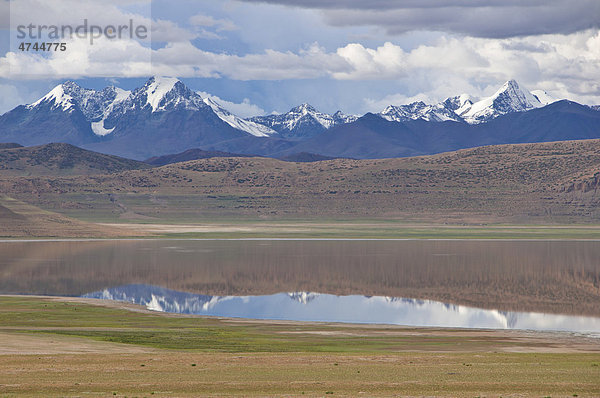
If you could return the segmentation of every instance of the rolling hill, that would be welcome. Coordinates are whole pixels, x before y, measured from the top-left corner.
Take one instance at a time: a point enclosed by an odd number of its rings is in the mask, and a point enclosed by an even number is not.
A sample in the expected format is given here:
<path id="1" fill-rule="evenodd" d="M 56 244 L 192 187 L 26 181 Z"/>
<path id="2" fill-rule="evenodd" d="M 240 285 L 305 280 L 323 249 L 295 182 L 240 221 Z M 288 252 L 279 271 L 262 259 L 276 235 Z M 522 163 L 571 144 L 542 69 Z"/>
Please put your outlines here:
<path id="1" fill-rule="evenodd" d="M 85 219 L 118 220 L 128 219 L 167 220 L 175 222 L 200 222 L 210 219 L 274 219 L 371 218 L 459 223 L 468 222 L 555 223 L 575 222 L 595 223 L 600 221 L 600 200 L 596 192 L 600 167 L 600 140 L 573 141 L 481 147 L 421 157 L 365 160 L 339 159 L 309 163 L 292 163 L 269 158 L 211 158 L 172 164 L 156 168 L 124 171 L 106 175 L 43 177 L 15 177 L 0 173 L 0 190 L 8 195 L 46 209 Z"/>
<path id="2" fill-rule="evenodd" d="M 73 219 L 57 213 L 44 210 L 40 208 L 12 198 L 0 195 L 0 237 L 36 237 L 59 238 L 94 238 L 99 237 L 114 238 L 128 236 L 129 234 L 127 230 L 116 227 L 109 227 Z"/>
<path id="3" fill-rule="evenodd" d="M 0 144 L 0 174 L 16 176 L 45 176 L 108 174 L 128 170 L 149 168 L 150 166 L 142 162 L 132 160 L 85 150 L 69 144 L 59 143 L 54 143 L 39 146 L 23 147 L 17 144 Z"/>
<path id="4" fill-rule="evenodd" d="M 196 148 L 192 149 L 180 153 L 153 157 L 145 160 L 144 162 L 155 166 L 163 166 L 169 164 L 183 162 L 193 160 L 204 159 L 216 157 L 251 157 L 251 155 L 234 154 L 234 153 L 218 151 L 207 151 Z"/>

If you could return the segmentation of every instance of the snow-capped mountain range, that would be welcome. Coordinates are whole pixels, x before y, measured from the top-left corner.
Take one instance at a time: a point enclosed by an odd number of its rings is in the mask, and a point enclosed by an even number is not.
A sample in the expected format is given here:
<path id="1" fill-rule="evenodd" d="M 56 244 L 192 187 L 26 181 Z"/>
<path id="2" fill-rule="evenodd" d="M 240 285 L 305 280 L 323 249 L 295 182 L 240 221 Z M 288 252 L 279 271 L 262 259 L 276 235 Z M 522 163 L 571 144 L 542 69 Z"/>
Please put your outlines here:
<path id="1" fill-rule="evenodd" d="M 396 105 L 391 105 L 378 114 L 385 119 L 389 121 L 402 122 L 413 120 L 421 120 L 434 122 L 451 121 L 459 122 L 461 119 L 453 110 L 447 107 L 444 103 L 433 105 L 428 105 L 420 101 L 406 105 L 394 106 Z"/>
<path id="2" fill-rule="evenodd" d="M 465 142 L 466 137 L 476 137 L 468 131 L 504 117 L 548 108 L 558 101 L 543 91 L 529 91 L 511 79 L 490 97 L 477 99 L 465 94 L 449 98 L 437 104 L 419 102 L 403 105 L 390 105 L 377 114 L 347 115 L 341 111 L 331 114 L 320 112 L 309 104 L 303 104 L 281 114 L 240 118 L 211 98 L 205 98 L 174 77 L 152 77 L 142 86 L 130 92 L 113 86 L 98 90 L 86 89 L 70 81 L 60 84 L 34 103 L 20 106 L 0 116 L 0 142 L 17 142 L 23 145 L 38 145 L 53 142 L 64 142 L 101 152 L 138 159 L 181 152 L 194 148 L 208 150 L 280 157 L 303 152 L 335 157 L 385 157 L 432 153 L 483 144 L 521 142 L 530 140 L 594 138 L 597 130 L 589 122 L 579 124 L 587 129 L 575 137 L 559 123 L 548 121 L 552 128 L 561 130 L 540 138 L 540 133 L 527 133 L 533 128 L 541 128 L 538 122 L 519 125 L 514 138 L 497 135 L 495 124 L 488 133 L 477 133 L 479 141 Z M 427 128 L 449 135 L 446 146 L 441 146 L 435 141 L 406 142 L 414 139 L 414 135 L 389 135 L 390 128 L 403 132 L 408 129 L 425 128 L 422 122 L 428 122 Z M 385 139 L 380 145 L 363 134 L 345 133 L 368 129 Z M 579 105 L 566 101 L 559 101 L 561 108 Z M 393 124 L 374 128 L 378 120 Z M 557 116 L 557 111 L 547 110 L 544 114 Z M 596 107 L 585 107 L 595 113 Z M 325 131 L 335 131 L 325 137 Z M 419 122 L 416 127 L 410 123 Z"/>
<path id="3" fill-rule="evenodd" d="M 293 108 L 288 112 L 283 114 L 251 117 L 250 121 L 267 126 L 279 133 L 282 137 L 296 139 L 300 139 L 310 137 L 318 134 L 323 131 L 341 124 L 350 123 L 358 119 L 359 116 L 353 115 L 345 115 L 343 112 L 339 111 L 332 115 L 320 112 L 308 103 Z"/>
<path id="4" fill-rule="evenodd" d="M 544 91 L 538 90 L 531 92 L 521 86 L 514 80 L 508 81 L 492 96 L 477 100 L 467 94 L 451 97 L 440 103 L 433 105 L 428 105 L 423 102 L 416 102 L 406 105 L 395 106 L 390 104 L 385 110 L 378 114 L 387 120 L 401 122 L 412 120 L 420 120 L 438 122 L 448 121 L 465 122 L 469 124 L 476 124 L 483 123 L 509 113 L 521 112 L 542 107 L 557 101 Z"/>
<path id="5" fill-rule="evenodd" d="M 120 117 L 128 112 L 137 111 L 147 111 L 154 113 L 182 109 L 192 111 L 198 111 L 210 107 L 217 116 L 231 126 L 237 129 L 259 137 L 269 136 L 277 133 L 267 127 L 244 120 L 232 114 L 211 99 L 202 97 L 188 88 L 179 80 L 175 78 L 153 77 L 143 86 L 131 92 L 112 86 L 107 87 L 101 91 L 83 88 L 71 81 L 58 85 L 38 101 L 26 106 L 28 110 L 33 110 L 41 106 L 49 105 L 51 110 L 61 110 L 67 112 L 73 112 L 77 107 L 91 124 L 92 131 L 99 136 L 109 135 L 114 129 Z"/>
<path id="6" fill-rule="evenodd" d="M 211 98 L 204 98 L 187 87 L 179 79 L 166 77 L 153 77 L 147 81 L 145 85 L 133 91 L 128 91 L 112 86 L 99 91 L 83 88 L 71 81 L 58 85 L 38 101 L 26 106 L 29 111 L 44 105 L 50 105 L 50 109 L 71 112 L 78 108 L 90 124 L 91 131 L 98 136 L 107 136 L 113 132 L 121 115 L 136 110 L 154 113 L 180 109 L 195 111 L 208 107 L 224 122 L 236 129 L 257 137 L 279 136 L 290 139 L 301 139 L 310 137 L 336 126 L 353 122 L 360 117 L 356 115 L 346 115 L 341 110 L 332 115 L 323 113 L 306 103 L 293 108 L 288 113 L 259 116 L 243 119 L 233 114 Z M 507 82 L 492 96 L 476 101 L 467 94 L 449 98 L 438 104 L 430 105 L 420 101 L 404 105 L 390 105 L 377 114 L 388 121 L 403 122 L 414 120 L 421 120 L 435 122 L 452 121 L 473 124 L 482 123 L 508 113 L 519 112 L 542 107 L 557 100 L 541 90 L 530 92 L 523 88 L 515 81 L 511 80 Z"/>

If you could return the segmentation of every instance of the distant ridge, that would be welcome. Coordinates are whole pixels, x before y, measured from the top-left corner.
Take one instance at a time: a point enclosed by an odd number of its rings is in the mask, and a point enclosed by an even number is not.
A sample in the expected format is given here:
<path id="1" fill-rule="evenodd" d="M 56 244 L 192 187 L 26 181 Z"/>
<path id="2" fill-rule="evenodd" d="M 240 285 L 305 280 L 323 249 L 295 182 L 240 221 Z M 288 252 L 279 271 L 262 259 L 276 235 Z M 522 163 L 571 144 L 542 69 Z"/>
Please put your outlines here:
<path id="1" fill-rule="evenodd" d="M 22 145 L 15 143 L 0 143 L 0 150 L 7 149 L 11 149 L 23 147 Z"/>
<path id="2" fill-rule="evenodd" d="M 251 157 L 255 155 L 237 154 L 228 152 L 203 150 L 198 148 L 193 148 L 180 153 L 148 158 L 143 162 L 156 166 L 164 166 L 164 165 L 182 162 L 194 160 L 218 157 Z"/>
<path id="3" fill-rule="evenodd" d="M 278 158 L 281 160 L 291 162 L 314 162 L 330 160 L 336 159 L 336 157 L 331 157 L 312 153 L 304 152 L 295 153 Z"/>
<path id="4" fill-rule="evenodd" d="M 0 144 L 0 170 L 3 175 L 21 176 L 74 175 L 89 175 L 106 174 L 130 170 L 149 168 L 147 164 L 137 161 L 85 150 L 69 144 L 61 143 L 53 143 L 39 146 L 24 147 L 14 143 L 12 147 L 1 149 L 8 144 Z"/>

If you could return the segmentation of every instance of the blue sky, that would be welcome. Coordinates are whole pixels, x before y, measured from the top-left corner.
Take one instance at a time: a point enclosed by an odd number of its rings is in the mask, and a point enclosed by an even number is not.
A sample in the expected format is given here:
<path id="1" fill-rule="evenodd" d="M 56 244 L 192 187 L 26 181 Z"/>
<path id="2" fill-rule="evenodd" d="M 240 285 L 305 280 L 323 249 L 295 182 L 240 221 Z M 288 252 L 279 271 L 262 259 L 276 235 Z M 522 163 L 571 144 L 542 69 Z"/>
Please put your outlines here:
<path id="1" fill-rule="evenodd" d="M 490 95 L 505 81 L 513 78 L 529 89 L 543 89 L 558 98 L 567 98 L 589 104 L 600 104 L 600 3 L 596 0 L 502 0 L 443 0 L 417 1 L 374 0 L 369 2 L 354 0 L 193 0 L 168 1 L 164 0 L 58 0 L 51 2 L 40 0 L 0 0 L 2 15 L 10 15 L 10 21 L 1 21 L 5 40 L 0 46 L 0 113 L 22 103 L 32 102 L 66 79 L 74 80 L 85 87 L 98 88 L 111 84 L 127 89 L 138 87 L 152 74 L 178 77 L 192 89 L 220 98 L 224 105 L 242 116 L 284 111 L 307 101 L 322 111 L 333 113 L 338 109 L 355 114 L 381 110 L 388 104 L 401 104 L 419 100 L 432 102 L 463 93 L 479 96 Z M 67 38 L 69 49 L 61 54 L 25 53 L 16 49 L 15 26 L 20 23 L 77 25 L 85 18 L 101 27 L 131 19 L 151 27 L 152 40 L 110 40 L 103 38 L 90 47 L 83 39 Z"/>

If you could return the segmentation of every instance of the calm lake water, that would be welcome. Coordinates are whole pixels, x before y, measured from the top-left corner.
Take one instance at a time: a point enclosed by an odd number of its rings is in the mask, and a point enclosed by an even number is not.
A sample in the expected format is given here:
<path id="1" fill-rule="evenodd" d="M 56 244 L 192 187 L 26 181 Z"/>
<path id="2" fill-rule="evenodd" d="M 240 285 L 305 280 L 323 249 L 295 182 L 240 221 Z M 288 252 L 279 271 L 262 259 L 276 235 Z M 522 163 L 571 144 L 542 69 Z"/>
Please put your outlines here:
<path id="1" fill-rule="evenodd" d="M 200 295 L 175 291 L 148 285 L 127 285 L 83 295 L 88 298 L 124 301 L 142 305 L 151 310 L 165 312 L 187 314 L 265 319 L 357 323 L 391 324 L 408 326 L 543 330 L 564 331 L 587 333 L 600 337 L 600 318 L 551 314 L 489 310 L 457 305 L 452 305 L 435 301 L 388 297 L 355 295 L 341 296 L 308 292 L 295 292 L 258 296 L 218 296 Z"/>
<path id="2" fill-rule="evenodd" d="M 72 241 L 0 242 L 0 293 L 58 295 L 112 294 L 125 286 L 136 285 L 171 292 L 169 297 L 189 294 L 200 304 L 198 297 L 210 297 L 215 303 L 207 314 L 262 318 L 372 322 L 447 326 L 533 328 L 539 328 L 581 330 L 589 328 L 598 331 L 597 320 L 585 321 L 600 316 L 600 241 L 380 241 L 177 240 L 121 240 L 117 241 Z M 148 305 L 153 297 L 145 293 L 137 297 L 129 293 L 124 299 Z M 574 316 L 550 322 L 548 316 L 538 323 L 542 313 Z M 315 298 L 304 302 L 289 298 L 303 296 Z M 449 326 L 444 319 L 461 319 Z M 155 308 L 170 311 L 178 305 Z M 272 308 L 282 308 L 282 314 L 274 314 Z M 472 319 L 486 319 L 477 326 Z M 586 326 L 577 326 L 582 319 Z"/>

